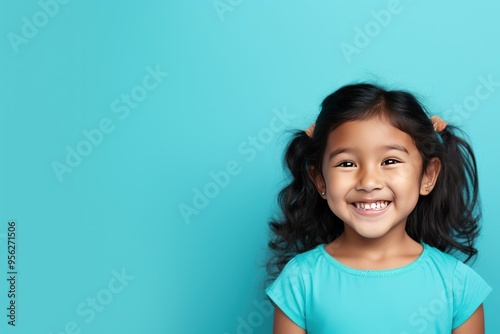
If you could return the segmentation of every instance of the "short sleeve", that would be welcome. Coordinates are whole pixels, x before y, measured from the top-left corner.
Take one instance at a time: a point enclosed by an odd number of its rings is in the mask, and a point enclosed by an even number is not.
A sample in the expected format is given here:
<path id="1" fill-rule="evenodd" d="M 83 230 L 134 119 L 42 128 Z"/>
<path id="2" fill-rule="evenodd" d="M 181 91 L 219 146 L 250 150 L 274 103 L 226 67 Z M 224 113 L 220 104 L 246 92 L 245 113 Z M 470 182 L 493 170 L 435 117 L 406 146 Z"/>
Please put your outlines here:
<path id="1" fill-rule="evenodd" d="M 280 308 L 291 320 L 301 328 L 306 329 L 305 318 L 305 293 L 304 284 L 299 264 L 295 258 L 292 258 L 287 264 L 276 279 L 265 291 L 268 296 L 274 304 Z"/>
<path id="2" fill-rule="evenodd" d="M 484 301 L 492 290 L 490 286 L 471 268 L 459 261 L 456 266 L 453 281 L 453 329 L 457 328 L 465 322 Z"/>

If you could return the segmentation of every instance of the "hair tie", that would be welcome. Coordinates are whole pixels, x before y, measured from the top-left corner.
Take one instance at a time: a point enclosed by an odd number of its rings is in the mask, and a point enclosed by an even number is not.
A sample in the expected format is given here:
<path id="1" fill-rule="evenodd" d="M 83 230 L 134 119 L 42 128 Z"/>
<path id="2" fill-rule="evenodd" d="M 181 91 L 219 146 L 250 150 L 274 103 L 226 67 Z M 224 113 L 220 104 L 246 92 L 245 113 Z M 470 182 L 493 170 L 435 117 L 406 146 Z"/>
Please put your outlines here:
<path id="1" fill-rule="evenodd" d="M 445 121 L 438 116 L 433 116 L 429 119 L 431 120 L 435 131 L 439 133 L 440 133 L 446 128 L 447 124 Z"/>
<path id="2" fill-rule="evenodd" d="M 314 123 L 310 125 L 309 128 L 305 130 L 305 133 L 311 138 L 312 138 L 315 126 L 315 123 Z"/>

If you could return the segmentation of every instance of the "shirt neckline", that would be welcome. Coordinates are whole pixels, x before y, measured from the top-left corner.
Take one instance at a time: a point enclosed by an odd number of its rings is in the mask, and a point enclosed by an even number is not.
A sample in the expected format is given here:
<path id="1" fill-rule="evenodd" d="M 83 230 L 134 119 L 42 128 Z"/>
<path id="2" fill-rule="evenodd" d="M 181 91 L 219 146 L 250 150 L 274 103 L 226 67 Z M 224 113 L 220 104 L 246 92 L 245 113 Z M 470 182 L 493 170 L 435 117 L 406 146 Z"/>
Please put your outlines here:
<path id="1" fill-rule="evenodd" d="M 400 267 L 388 269 L 372 270 L 365 270 L 353 268 L 346 265 L 342 263 L 337 260 L 327 252 L 325 248 L 325 243 L 318 245 L 320 252 L 327 261 L 332 264 L 339 269 L 347 273 L 360 276 L 388 276 L 401 274 L 412 270 L 418 267 L 421 263 L 426 258 L 429 251 L 429 247 L 426 243 L 421 243 L 423 249 L 421 253 L 415 260 L 408 264 Z"/>

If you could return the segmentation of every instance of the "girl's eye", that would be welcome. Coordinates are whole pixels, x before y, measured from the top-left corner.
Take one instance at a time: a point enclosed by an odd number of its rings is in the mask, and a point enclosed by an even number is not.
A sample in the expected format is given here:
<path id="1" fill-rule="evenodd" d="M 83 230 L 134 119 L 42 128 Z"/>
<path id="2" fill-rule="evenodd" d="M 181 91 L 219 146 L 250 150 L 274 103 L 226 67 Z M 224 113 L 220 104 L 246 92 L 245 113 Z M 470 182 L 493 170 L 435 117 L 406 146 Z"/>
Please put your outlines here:
<path id="1" fill-rule="evenodd" d="M 399 163 L 401 161 L 399 161 L 395 159 L 387 159 L 381 164 L 384 165 L 390 165 Z"/>
<path id="2" fill-rule="evenodd" d="M 345 161 L 340 163 L 335 167 L 355 167 L 355 164 L 353 162 L 349 161 Z"/>

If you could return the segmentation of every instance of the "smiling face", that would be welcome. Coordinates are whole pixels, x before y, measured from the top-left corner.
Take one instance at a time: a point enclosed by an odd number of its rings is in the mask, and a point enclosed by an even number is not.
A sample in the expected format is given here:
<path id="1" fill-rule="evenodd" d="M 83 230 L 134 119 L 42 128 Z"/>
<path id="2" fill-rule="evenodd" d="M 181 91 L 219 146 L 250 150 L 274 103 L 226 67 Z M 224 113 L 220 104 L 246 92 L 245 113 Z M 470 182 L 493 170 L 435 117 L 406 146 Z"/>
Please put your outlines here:
<path id="1" fill-rule="evenodd" d="M 387 237 L 395 233 L 404 233 L 406 219 L 416 206 L 420 194 L 425 196 L 431 191 L 439 172 L 439 164 L 434 161 L 430 164 L 432 171 L 422 174 L 422 159 L 411 137 L 379 117 L 367 120 L 347 122 L 340 126 L 330 133 L 323 158 L 322 174 L 313 177 L 319 192 L 326 192 L 322 197 L 326 199 L 332 212 L 344 222 L 345 233 L 371 239 Z"/>

